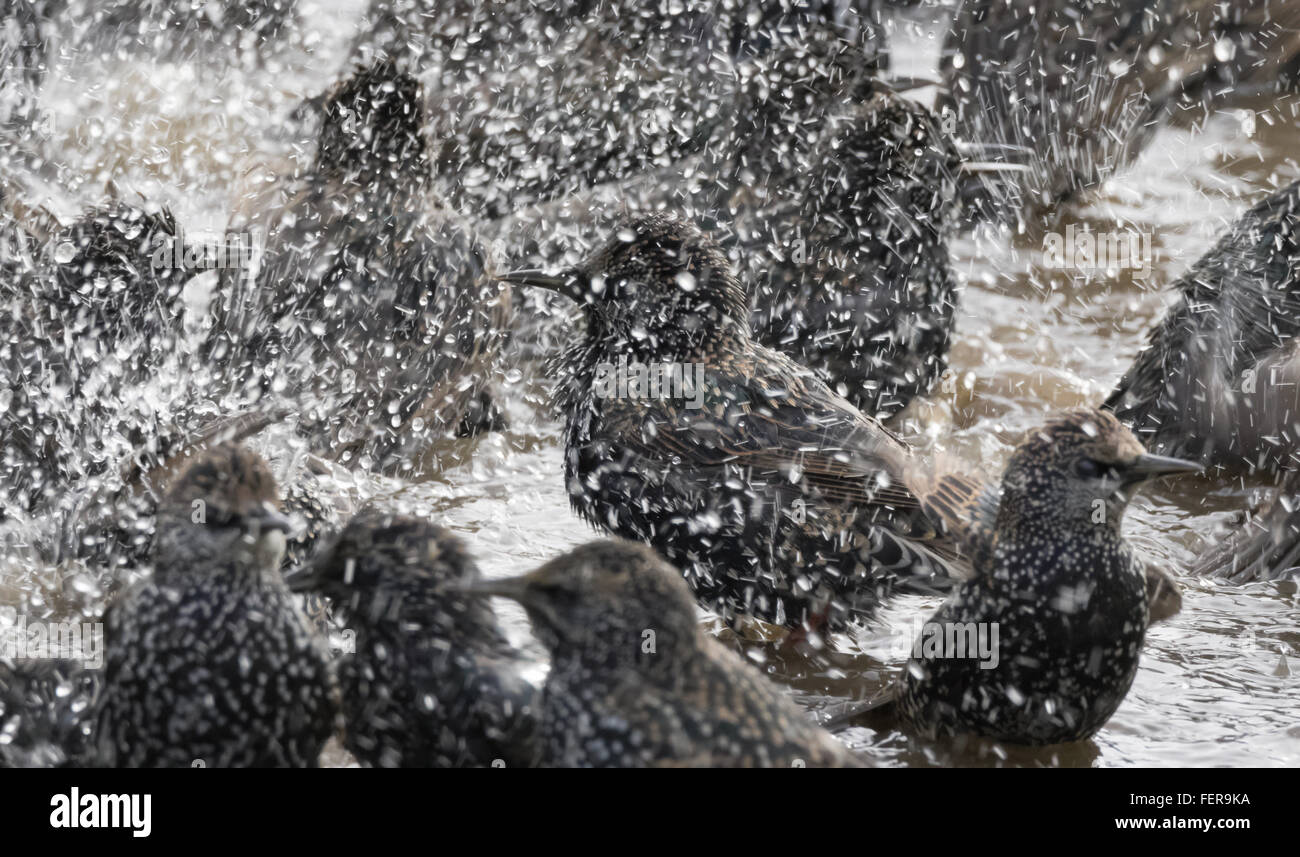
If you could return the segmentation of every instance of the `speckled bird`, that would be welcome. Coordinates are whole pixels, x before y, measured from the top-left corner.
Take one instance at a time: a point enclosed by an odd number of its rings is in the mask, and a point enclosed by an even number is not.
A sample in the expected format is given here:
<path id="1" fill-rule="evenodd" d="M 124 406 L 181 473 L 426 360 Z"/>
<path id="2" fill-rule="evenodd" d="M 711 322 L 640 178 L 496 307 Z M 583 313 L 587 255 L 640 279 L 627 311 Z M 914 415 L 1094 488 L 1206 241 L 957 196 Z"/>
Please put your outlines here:
<path id="1" fill-rule="evenodd" d="M 515 599 L 523 605 L 538 636 L 551 653 L 551 667 L 543 692 L 539 762 L 548 767 L 851 767 L 862 764 L 755 669 L 703 632 L 691 594 L 677 572 L 644 545 L 600 540 L 583 546 L 522 577 L 484 581 L 467 587 L 473 591 Z"/>
<path id="2" fill-rule="evenodd" d="M 1295 467 L 1300 437 L 1300 354 L 1296 338 L 1300 325 L 1300 181 L 1274 193 L 1248 211 L 1228 233 L 1173 286 L 1180 297 L 1150 334 L 1147 345 L 1104 403 L 1153 451 L 1200 460 L 1229 474 L 1256 471 L 1273 473 Z"/>
<path id="3" fill-rule="evenodd" d="M 584 263 L 554 276 L 526 270 L 508 275 L 510 282 L 558 290 L 581 303 L 587 330 L 558 361 L 556 401 L 566 418 L 565 478 L 571 502 L 580 516 L 597 527 L 652 546 L 681 569 L 702 603 L 730 617 L 751 615 L 779 625 L 839 626 L 848 616 L 869 613 L 885 594 L 901 586 L 927 589 L 943 580 L 942 564 L 927 551 L 915 497 L 901 483 L 911 453 L 899 438 L 834 393 L 809 370 L 753 340 L 748 325 L 749 304 L 744 290 L 718 244 L 692 224 L 666 213 L 634 218 Z M 643 391 L 613 386 L 623 365 L 662 368 L 670 379 Z"/>
<path id="4" fill-rule="evenodd" d="M 1285 0 L 1162 0 L 1140 3 L 1129 0 L 962 0 L 943 48 L 940 70 L 946 85 L 938 107 L 954 116 L 956 134 L 966 141 L 1012 147 L 1026 156 L 1030 171 L 990 178 L 976 173 L 962 192 L 974 216 L 1007 219 L 1045 209 L 1105 180 L 1135 159 L 1167 118 L 1184 108 L 1223 107 L 1238 94 L 1273 94 L 1295 86 L 1300 59 L 1300 2 Z"/>
<path id="5" fill-rule="evenodd" d="M 233 364 L 233 385 L 283 390 L 302 399 L 304 428 L 320 450 L 341 461 L 373 469 L 393 469 L 439 437 L 452 433 L 477 405 L 510 319 L 510 290 L 489 276 L 487 254 L 470 230 L 432 195 L 430 154 L 424 136 L 421 86 L 416 79 L 383 62 L 359 70 L 331 91 L 320 111 L 321 126 L 314 164 L 303 173 L 244 198 L 230 232 L 265 236 L 266 247 L 254 283 L 238 271 L 224 281 L 206 354 L 214 361 Z"/>
<path id="6" fill-rule="evenodd" d="M 279 570 L 288 523 L 278 511 L 276 483 L 263 459 L 234 444 L 217 447 L 195 461 L 169 493 L 159 513 L 153 575 L 122 594 L 105 614 L 105 666 L 96 710 L 95 764 L 119 767 L 315 767 L 324 744 L 337 727 L 338 692 L 324 643 L 311 632 Z"/>
<path id="7" fill-rule="evenodd" d="M 176 222 L 167 210 L 152 212 L 115 201 L 91 209 L 66 228 L 52 221 L 24 240 L 35 255 L 0 286 L 0 309 L 7 335 L 0 339 L 0 361 L 5 377 L 0 383 L 0 442 L 8 504 L 39 513 L 68 485 L 103 473 L 111 441 L 121 433 L 140 441 L 154 429 L 137 415 L 136 386 L 152 377 L 155 367 L 177 348 L 182 332 L 183 309 L 182 288 L 194 269 L 155 262 L 180 237 Z"/>
<path id="8" fill-rule="evenodd" d="M 909 661 L 896 694 L 901 715 L 915 730 L 928 736 L 970 734 L 1021 744 L 1050 744 L 1082 740 L 1096 733 L 1119 707 L 1135 677 L 1149 617 L 1145 568 L 1121 536 L 1122 518 L 1134 487 L 1152 477 L 1201 470 L 1195 463 L 1152 455 L 1110 413 L 1083 408 L 1052 419 L 1017 448 L 1004 471 L 991 539 L 978 538 L 973 578 L 962 583 L 928 623 L 949 638 L 951 628 L 974 629 L 996 647 L 996 661 L 927 648 Z"/>
<path id="9" fill-rule="evenodd" d="M 915 396 L 927 393 L 944 368 L 957 300 L 946 241 L 954 222 L 957 176 L 963 160 L 929 111 L 877 82 L 867 82 L 851 110 L 823 115 L 801 175 L 765 180 L 768 201 L 737 221 L 740 271 L 754 292 L 753 326 L 760 343 L 784 351 L 808 367 L 857 408 L 882 419 L 901 411 Z"/>
<path id="10" fill-rule="evenodd" d="M 289 576 L 292 589 L 323 594 L 332 601 L 339 619 L 353 635 L 354 652 L 344 654 L 338 668 L 346 727 L 345 745 L 363 764 L 380 767 L 529 766 L 534 762 L 538 688 L 519 672 L 524 665 L 505 638 L 486 602 L 457 590 L 480 579 L 477 567 L 459 539 L 444 529 L 412 517 L 368 511 L 356 517 L 313 562 Z"/>

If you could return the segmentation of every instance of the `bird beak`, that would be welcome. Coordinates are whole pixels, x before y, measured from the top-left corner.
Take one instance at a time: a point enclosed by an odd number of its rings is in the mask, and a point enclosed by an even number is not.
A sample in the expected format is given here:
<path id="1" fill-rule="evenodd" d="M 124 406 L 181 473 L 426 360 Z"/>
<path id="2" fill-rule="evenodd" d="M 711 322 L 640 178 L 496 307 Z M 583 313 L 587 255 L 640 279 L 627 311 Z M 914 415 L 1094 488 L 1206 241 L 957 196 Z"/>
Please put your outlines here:
<path id="1" fill-rule="evenodd" d="M 577 271 L 572 269 L 556 274 L 550 274 L 534 268 L 509 272 L 499 277 L 502 281 L 515 285 L 539 288 L 558 293 L 580 302 L 585 298 L 585 290 L 581 287 L 582 280 Z"/>
<path id="2" fill-rule="evenodd" d="M 313 591 L 317 590 L 322 579 L 319 566 L 317 561 L 309 561 L 300 566 L 297 566 L 284 573 L 283 578 L 291 591 L 296 593 Z"/>
<path id="3" fill-rule="evenodd" d="M 921 76 L 912 76 L 910 77 L 900 77 L 892 78 L 886 81 L 889 87 L 899 94 L 905 93 L 929 87 L 935 87 L 947 92 L 947 86 L 938 80 Z"/>
<path id="4" fill-rule="evenodd" d="M 1126 475 L 1130 476 L 1134 482 L 1152 478 L 1170 475 L 1188 473 L 1198 473 L 1204 470 L 1203 465 L 1195 462 L 1175 458 L 1149 454 L 1143 454 L 1125 468 Z"/>
<path id="5" fill-rule="evenodd" d="M 464 593 L 508 598 L 523 603 L 531 591 L 534 580 L 534 574 L 529 574 L 500 579 L 464 581 L 454 584 L 452 588 Z"/>

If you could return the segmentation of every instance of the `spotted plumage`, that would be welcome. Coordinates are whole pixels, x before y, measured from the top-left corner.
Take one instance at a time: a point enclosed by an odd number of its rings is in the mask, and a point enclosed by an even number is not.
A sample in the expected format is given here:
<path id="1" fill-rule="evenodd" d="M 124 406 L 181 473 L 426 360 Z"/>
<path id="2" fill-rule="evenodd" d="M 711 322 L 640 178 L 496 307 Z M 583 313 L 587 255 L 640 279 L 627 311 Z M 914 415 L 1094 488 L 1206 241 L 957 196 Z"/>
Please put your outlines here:
<path id="1" fill-rule="evenodd" d="M 143 446 L 151 428 L 128 391 L 151 378 L 157 366 L 179 347 L 183 314 L 182 288 L 193 270 L 156 261 L 180 237 L 176 222 L 168 211 L 152 212 L 115 202 L 90 209 L 66 228 L 51 222 L 49 232 L 26 242 L 34 255 L 15 275 L 0 282 L 0 307 L 6 334 L 0 342 L 0 398 L 0 439 L 8 503 L 39 513 L 67 486 L 103 474 L 113 455 L 111 444 L 120 434 Z"/>
<path id="2" fill-rule="evenodd" d="M 89 731 L 86 715 L 98 690 L 100 673 L 77 660 L 60 658 L 8 660 L 0 657 L 0 767 L 62 767 L 80 763 L 87 759 Z"/>
<path id="3" fill-rule="evenodd" d="M 688 222 L 661 213 L 633 219 L 583 264 L 555 277 L 527 271 L 509 275 L 512 282 L 561 290 L 582 303 L 587 331 L 559 360 L 557 402 L 566 419 L 565 480 L 574 509 L 591 524 L 652 546 L 681 569 L 702 603 L 731 617 L 750 615 L 785 626 L 838 624 L 850 615 L 869 612 L 883 595 L 901 585 L 932 585 L 943 571 L 917 538 L 929 531 L 916 520 L 916 500 L 900 481 L 910 456 L 905 443 L 831 391 L 807 369 L 754 341 L 748 331 L 748 298 L 716 242 Z M 622 362 L 667 367 L 699 379 L 698 387 L 622 396 L 599 386 Z"/>
<path id="4" fill-rule="evenodd" d="M 549 767 L 846 767 L 860 764 L 848 751 L 802 713 L 792 701 L 754 669 L 707 635 L 698 624 L 694 602 L 680 575 L 646 547 L 623 542 L 601 541 L 587 544 L 522 577 L 473 584 L 472 590 L 516 599 L 525 607 L 537 635 L 551 652 L 551 667 L 543 693 L 539 761 Z"/>
<path id="5" fill-rule="evenodd" d="M 223 445 L 200 456 L 169 493 L 159 515 L 152 577 L 121 594 L 105 615 L 105 666 L 95 712 L 94 764 L 124 767 L 314 767 L 324 743 L 336 728 L 338 695 L 324 643 L 310 631 L 279 571 L 288 522 L 277 512 L 276 484 L 264 461 L 240 446 Z"/>
<path id="6" fill-rule="evenodd" d="M 341 618 L 350 652 L 345 652 L 339 665 L 347 748 L 366 765 L 385 767 L 527 766 L 533 763 L 538 688 L 520 674 L 521 663 L 503 635 L 486 603 L 456 590 L 479 579 L 478 569 L 460 541 L 447 531 L 419 519 L 370 511 L 356 517 L 313 562 L 290 577 L 291 587 L 328 596 Z"/>
<path id="7" fill-rule="evenodd" d="M 1296 339 L 1300 321 L 1300 181 L 1283 188 L 1249 210 L 1228 233 L 1173 286 L 1180 297 L 1150 334 L 1148 344 L 1104 403 L 1153 451 L 1201 460 L 1227 472 L 1276 472 L 1292 468 L 1300 436 L 1300 357 Z"/>
<path id="8" fill-rule="evenodd" d="M 938 107 L 953 116 L 957 136 L 970 142 L 1015 147 L 1024 155 L 1030 170 L 989 181 L 987 174 L 972 174 L 962 191 L 977 217 L 1009 218 L 1046 209 L 1108 178 L 1137 158 L 1163 122 L 1184 107 L 1222 106 L 1237 94 L 1276 93 L 1294 85 L 1300 60 L 1300 4 L 1291 0 L 1157 0 L 1141 4 L 1122 0 L 962 0 L 944 45 L 940 70 L 946 85 Z"/>
<path id="9" fill-rule="evenodd" d="M 962 575 L 991 563 L 996 543 L 997 519 L 1001 494 L 1001 485 L 985 485 L 974 479 L 955 473 L 939 473 L 924 475 L 915 471 L 908 476 L 908 485 L 915 492 L 928 519 L 943 531 L 951 535 L 960 553 L 968 559 L 969 565 L 954 563 L 949 566 Z M 1182 607 L 1182 594 L 1176 579 L 1166 570 L 1154 566 L 1144 565 L 1149 618 L 1151 624 L 1168 619 L 1180 612 Z"/>
<path id="10" fill-rule="evenodd" d="M 1199 470 L 1194 463 L 1148 455 L 1132 434 L 1107 412 L 1078 409 L 1051 420 L 1016 449 L 1004 473 L 990 543 L 978 556 L 972 579 L 964 581 L 928 623 L 949 637 L 949 629 L 974 629 L 996 643 L 996 660 L 928 647 L 909 661 L 896 692 L 900 714 L 917 732 L 929 735 L 975 734 L 1014 743 L 1049 744 L 1086 739 L 1102 727 L 1122 701 L 1134 679 L 1148 621 L 1147 580 L 1142 564 L 1120 535 L 1122 519 L 1133 487 L 1151 476 Z"/>
<path id="11" fill-rule="evenodd" d="M 955 211 L 956 178 L 961 158 L 930 112 L 873 81 L 850 110 L 826 113 L 807 134 L 818 141 L 806 158 L 806 171 L 784 166 L 780 171 L 793 174 L 767 190 L 768 200 L 750 215 L 738 218 L 740 271 L 755 293 L 752 323 L 759 342 L 792 355 L 858 408 L 882 419 L 903 409 L 916 395 L 924 395 L 943 371 L 951 334 L 956 297 L 946 242 Z"/>
<path id="12" fill-rule="evenodd" d="M 230 365 L 231 386 L 282 391 L 300 402 L 303 428 L 320 450 L 341 461 L 373 469 L 393 469 L 434 440 L 455 431 L 486 382 L 509 322 L 510 290 L 488 276 L 488 254 L 468 228 L 432 196 L 430 155 L 422 132 L 422 95 L 419 81 L 385 62 L 357 71 L 330 93 L 320 111 L 322 124 L 315 162 L 305 173 L 268 186 L 247 199 L 230 231 L 265 236 L 266 246 L 254 284 L 240 271 L 227 276 L 216 304 L 213 331 L 204 350 L 210 360 Z"/>

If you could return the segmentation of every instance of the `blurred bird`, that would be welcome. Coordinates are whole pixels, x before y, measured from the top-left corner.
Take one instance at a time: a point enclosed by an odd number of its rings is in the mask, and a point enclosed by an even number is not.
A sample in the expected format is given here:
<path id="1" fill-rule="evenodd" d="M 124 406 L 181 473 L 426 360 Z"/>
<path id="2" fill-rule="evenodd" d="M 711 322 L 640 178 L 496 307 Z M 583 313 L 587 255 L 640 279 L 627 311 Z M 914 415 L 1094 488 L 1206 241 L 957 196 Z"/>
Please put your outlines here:
<path id="1" fill-rule="evenodd" d="M 67 486 L 103 473 L 120 439 L 138 443 L 158 433 L 148 414 L 142 413 L 138 386 L 151 379 L 158 365 L 178 350 L 183 318 L 182 288 L 194 269 L 156 263 L 159 252 L 180 239 L 176 222 L 168 211 L 152 212 L 116 201 L 91 209 L 67 228 L 48 215 L 39 224 L 21 224 L 15 228 L 37 227 L 22 237 L 29 252 L 0 286 L 0 309 L 7 333 L 0 341 L 0 363 L 6 376 L 0 384 L 0 443 L 5 451 L 0 463 L 6 475 L 2 505 L 33 512 L 43 511 Z"/>
<path id="2" fill-rule="evenodd" d="M 737 220 L 740 271 L 755 293 L 752 325 L 760 342 L 789 354 L 864 412 L 883 419 L 903 409 L 915 396 L 926 394 L 944 369 L 957 297 L 948 259 L 947 235 L 952 230 L 957 176 L 963 161 L 930 112 L 879 83 L 870 83 L 858 104 L 846 113 L 832 112 L 817 123 L 819 140 L 809 153 L 805 171 L 774 183 L 772 172 L 765 175 L 769 202 Z"/>
<path id="3" fill-rule="evenodd" d="M 702 603 L 732 619 L 745 614 L 784 626 L 837 627 L 849 616 L 869 613 L 884 595 L 897 588 L 931 589 L 943 583 L 944 568 L 921 541 L 931 532 L 901 478 L 911 457 L 905 443 L 831 391 L 806 368 L 753 340 L 748 327 L 749 304 L 744 290 L 717 244 L 693 225 L 669 214 L 634 218 L 583 264 L 557 275 L 522 270 L 505 276 L 512 283 L 556 290 L 581 303 L 587 331 L 558 361 L 556 401 L 566 418 L 565 477 L 570 499 L 578 514 L 593 525 L 652 546 L 681 569 Z"/>
<path id="4" fill-rule="evenodd" d="M 1159 0 L 1150 4 L 1124 0 L 962 0 L 944 47 L 940 66 L 948 95 L 937 105 L 954 116 L 956 136 L 972 142 L 1007 146 L 1029 154 L 1029 172 L 992 177 L 976 173 L 962 191 L 978 217 L 1015 218 L 1050 206 L 1100 182 L 1132 161 L 1143 149 L 1161 123 L 1182 106 L 1221 104 L 1237 93 L 1275 93 L 1294 85 L 1300 64 L 1300 3 L 1295 0 Z"/>
<path id="5" fill-rule="evenodd" d="M 1300 358 L 1297 354 L 1296 333 L 1300 331 L 1300 185 L 1299 181 L 1280 190 L 1248 211 L 1208 254 L 1202 257 L 1173 287 L 1181 296 L 1151 333 L 1147 345 L 1104 403 L 1153 451 L 1198 460 L 1228 473 L 1261 471 L 1269 474 L 1293 468 L 1300 428 Z"/>
<path id="6" fill-rule="evenodd" d="M 95 711 L 94 764 L 122 767 L 315 767 L 326 739 L 336 730 L 338 691 L 324 643 L 311 632 L 279 570 L 289 523 L 278 511 L 276 483 L 262 458 L 231 443 L 210 451 L 195 461 L 169 493 L 158 519 L 153 577 L 124 592 L 104 615 L 106 661 Z"/>
<path id="7" fill-rule="evenodd" d="M 316 162 L 308 171 L 245 201 L 253 213 L 235 218 L 231 233 L 264 235 L 266 246 L 254 283 L 240 270 L 223 282 L 205 355 L 236 367 L 235 384 L 294 396 L 304 411 L 303 424 L 320 449 L 341 461 L 389 470 L 455 429 L 477 405 L 510 319 L 510 291 L 488 275 L 487 253 L 457 217 L 440 207 L 431 194 L 431 162 L 423 134 L 419 81 L 384 62 L 358 71 L 334 89 L 323 106 Z"/>
<path id="8" fill-rule="evenodd" d="M 1226 537 L 1208 547 L 1192 566 L 1191 574 L 1222 577 L 1236 584 L 1264 580 L 1276 580 L 1295 575 L 1300 568 L 1300 469 L 1292 469 L 1286 473 L 1279 488 L 1263 503 L 1238 515 Z"/>
<path id="9" fill-rule="evenodd" d="M 445 530 L 418 519 L 371 511 L 357 516 L 313 562 L 289 576 L 292 589 L 327 595 L 354 636 L 355 652 L 345 653 L 338 667 L 346 726 L 346 747 L 364 764 L 380 767 L 530 766 L 534 760 L 538 689 L 519 674 L 520 663 L 486 603 L 456 590 L 479 580 L 479 571 L 459 540 Z"/>
<path id="10" fill-rule="evenodd" d="M 1102 727 L 1121 703 L 1134 678 L 1149 617 L 1148 603 L 1149 577 L 1120 534 L 1124 511 L 1136 486 L 1152 477 L 1200 471 L 1196 463 L 1152 455 L 1109 413 L 1081 408 L 1051 420 L 1017 448 L 1006 468 L 995 510 L 986 505 L 984 524 L 971 532 L 967 548 L 972 554 L 974 577 L 963 582 L 925 626 L 945 642 L 961 636 L 963 654 L 919 640 L 897 688 L 898 710 L 911 727 L 926 735 L 974 734 L 1014 743 L 1049 744 L 1087 739 Z M 970 631 L 992 645 L 976 654 Z"/>
<path id="11" fill-rule="evenodd" d="M 601 540 L 584 545 L 521 577 L 465 584 L 469 591 L 515 599 L 525 607 L 536 634 L 551 652 L 551 668 L 543 691 L 540 740 L 541 764 L 550 767 L 856 767 L 862 764 L 824 730 L 810 722 L 794 703 L 753 668 L 704 633 L 698 623 L 692 595 L 678 574 L 647 547 Z"/>

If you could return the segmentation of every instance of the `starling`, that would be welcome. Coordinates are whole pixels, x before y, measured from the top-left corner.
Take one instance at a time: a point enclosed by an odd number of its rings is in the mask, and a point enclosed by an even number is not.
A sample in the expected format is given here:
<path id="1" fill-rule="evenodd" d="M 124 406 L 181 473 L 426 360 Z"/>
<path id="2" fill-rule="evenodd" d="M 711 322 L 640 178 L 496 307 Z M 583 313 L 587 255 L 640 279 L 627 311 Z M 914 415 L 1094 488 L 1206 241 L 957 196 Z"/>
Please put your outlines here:
<path id="1" fill-rule="evenodd" d="M 337 688 L 324 644 L 310 630 L 279 570 L 288 522 L 277 510 L 277 486 L 264 460 L 238 445 L 226 444 L 206 452 L 194 462 L 168 494 L 158 516 L 153 576 L 121 594 L 105 615 L 105 665 L 96 709 L 95 764 L 118 767 L 313 767 L 337 723 Z"/>
<path id="2" fill-rule="evenodd" d="M 858 409 L 882 419 L 901 411 L 915 396 L 926 394 L 945 367 L 956 301 L 955 286 L 949 263 L 947 237 L 952 227 L 961 157 L 929 111 L 877 82 L 848 113 L 829 113 L 818 125 L 820 141 L 812 147 L 805 172 L 777 183 L 767 174 L 769 201 L 748 217 L 739 217 L 741 273 L 756 295 L 752 325 L 759 341 L 807 366 Z"/>
<path id="3" fill-rule="evenodd" d="M 479 579 L 478 569 L 460 541 L 447 531 L 419 519 L 367 511 L 356 517 L 312 563 L 289 576 L 292 589 L 322 594 L 331 600 L 349 632 L 347 643 L 356 650 L 343 656 L 338 668 L 346 727 L 346 747 L 364 764 L 379 767 L 529 766 L 533 763 L 538 689 L 520 674 L 520 664 L 486 602 L 456 590 Z"/>
<path id="4" fill-rule="evenodd" d="M 268 189 L 268 198 L 248 200 L 257 211 L 232 225 L 231 236 L 265 235 L 266 246 L 254 284 L 238 271 L 223 284 L 205 354 L 211 361 L 235 365 L 235 387 L 258 387 L 299 397 L 304 428 L 320 450 L 343 462 L 389 471 L 435 440 L 455 431 L 489 373 L 509 321 L 510 291 L 488 275 L 487 253 L 467 227 L 432 198 L 430 153 L 422 134 L 422 96 L 419 81 L 381 61 L 358 72 L 332 90 L 321 111 L 321 127 L 314 165 L 305 173 Z"/>
<path id="5" fill-rule="evenodd" d="M 524 576 L 469 584 L 470 591 L 516 599 L 523 605 L 538 637 L 551 653 L 551 668 L 543 691 L 539 741 L 540 763 L 551 767 L 855 767 L 862 764 L 758 672 L 705 633 L 699 625 L 691 593 L 677 572 L 646 547 L 615 540 L 588 543 Z"/>
<path id="6" fill-rule="evenodd" d="M 1101 182 L 1134 160 L 1161 125 L 1178 108 L 1206 104 L 1220 105 L 1237 92 L 1275 92 L 1293 84 L 1300 54 L 1300 4 L 1292 0 L 1157 0 L 1148 4 L 1123 0 L 962 0 L 944 46 L 940 68 L 948 96 L 937 105 L 955 118 L 955 133 L 966 141 L 1010 147 L 1030 154 L 1029 171 L 991 182 L 981 174 L 961 192 L 975 218 L 1011 219 L 1053 205 Z"/>
<path id="7" fill-rule="evenodd" d="M 984 485 L 974 479 L 951 472 L 940 472 L 924 475 L 917 469 L 908 476 L 908 485 L 916 493 L 929 520 L 951 536 L 961 554 L 969 560 L 968 564 L 953 563 L 950 567 L 960 576 L 970 577 L 976 568 L 986 566 L 993 555 L 1001 490 L 1000 485 Z M 1175 578 L 1168 572 L 1158 567 L 1145 566 L 1149 625 L 1166 620 L 1182 611 L 1181 590 Z"/>
<path id="8" fill-rule="evenodd" d="M 642 177 L 663 175 L 669 185 L 680 185 L 691 170 L 690 161 L 743 136 L 744 111 L 739 110 L 737 82 L 763 73 L 749 73 L 754 59 L 793 44 L 814 46 L 827 41 L 853 46 L 857 75 L 884 65 L 883 34 L 870 3 L 746 0 L 602 0 L 598 2 L 499 0 L 489 3 L 376 0 L 372 7 L 375 32 L 362 37 L 369 50 L 418 62 L 438 81 L 430 111 L 441 146 L 437 166 L 454 206 L 487 220 L 514 219 L 526 206 L 551 204 L 603 185 L 623 186 Z M 475 33 L 473 45 L 466 45 L 465 32 Z"/>
<path id="9" fill-rule="evenodd" d="M 992 530 L 972 542 L 974 577 L 963 582 L 925 626 L 896 692 L 900 715 L 918 732 L 928 735 L 974 734 L 1013 743 L 1050 744 L 1087 739 L 1102 727 L 1121 703 L 1134 678 L 1148 621 L 1148 585 L 1142 564 L 1121 536 L 1121 522 L 1132 491 L 1144 479 L 1201 470 L 1195 463 L 1147 454 L 1134 435 L 1107 412 L 1080 408 L 1052 419 L 1017 448 L 1005 471 L 992 519 Z"/>
<path id="10" fill-rule="evenodd" d="M 7 499 L 3 504 L 42 514 L 67 486 L 101 474 L 118 437 L 142 443 L 150 428 L 143 425 L 136 386 L 152 377 L 157 366 L 176 350 L 182 334 L 182 287 L 193 270 L 154 263 L 180 237 L 176 222 L 168 211 L 150 212 L 118 202 L 91 209 L 66 229 L 53 223 L 26 243 L 37 251 L 32 262 L 0 285 L 0 309 L 7 333 L 0 343 L 0 364 L 6 377 L 0 382 L 0 441 Z"/>
<path id="11" fill-rule="evenodd" d="M 1269 474 L 1292 468 L 1300 430 L 1300 361 L 1295 334 L 1300 331 L 1300 279 L 1295 272 L 1300 253 L 1300 190 L 1299 181 L 1280 190 L 1248 211 L 1224 237 L 1174 285 L 1180 297 L 1150 334 L 1149 342 L 1103 405 L 1130 426 L 1147 447 L 1156 452 L 1199 460 L 1229 473 L 1261 471 Z"/>
<path id="12" fill-rule="evenodd" d="M 752 339 L 746 295 L 718 244 L 694 225 L 666 213 L 634 218 L 587 261 L 556 276 L 525 270 L 507 275 L 509 282 L 557 290 L 582 303 L 586 325 L 584 336 L 558 359 L 556 401 L 566 418 L 565 480 L 576 513 L 593 525 L 652 546 L 681 569 L 702 603 L 731 619 L 745 614 L 784 626 L 837 627 L 847 618 L 869 613 L 883 595 L 900 586 L 929 590 L 946 575 L 941 562 L 927 549 L 929 530 L 902 478 L 910 458 L 908 446 L 830 390 L 807 369 Z"/>

